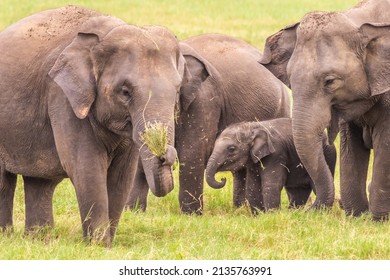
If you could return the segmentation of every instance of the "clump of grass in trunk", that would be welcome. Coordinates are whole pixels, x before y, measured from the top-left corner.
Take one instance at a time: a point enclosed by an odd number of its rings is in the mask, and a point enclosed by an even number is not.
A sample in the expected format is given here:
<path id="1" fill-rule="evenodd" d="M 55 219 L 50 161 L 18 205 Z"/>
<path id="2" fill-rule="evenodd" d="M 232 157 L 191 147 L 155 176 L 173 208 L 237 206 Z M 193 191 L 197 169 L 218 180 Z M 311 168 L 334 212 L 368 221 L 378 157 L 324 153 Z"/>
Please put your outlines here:
<path id="1" fill-rule="evenodd" d="M 157 157 L 161 157 L 162 156 L 166 153 L 168 140 L 168 127 L 158 122 L 152 123 L 148 122 L 145 126 L 145 131 L 140 135 L 141 141 L 143 141 L 151 152 L 151 153 Z"/>

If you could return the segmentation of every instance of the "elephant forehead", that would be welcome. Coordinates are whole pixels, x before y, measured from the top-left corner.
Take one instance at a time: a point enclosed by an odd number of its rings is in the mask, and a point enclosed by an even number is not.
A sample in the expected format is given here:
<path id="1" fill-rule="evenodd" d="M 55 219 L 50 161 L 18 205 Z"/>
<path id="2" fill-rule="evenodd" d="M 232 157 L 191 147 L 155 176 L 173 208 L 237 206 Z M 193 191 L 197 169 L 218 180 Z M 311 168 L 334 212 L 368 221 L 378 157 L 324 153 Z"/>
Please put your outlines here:
<path id="1" fill-rule="evenodd" d="M 350 32 L 346 30 L 334 29 L 330 27 L 314 31 L 309 37 L 307 33 L 297 37 L 296 48 L 290 60 L 287 70 L 292 76 L 313 76 L 317 78 L 324 74 L 332 72 L 338 72 L 344 69 L 349 69 L 359 63 L 359 58 L 361 55 L 359 34 L 356 32 Z M 307 71 L 302 71 L 303 68 Z"/>
<path id="2" fill-rule="evenodd" d="M 333 36 L 332 35 L 352 32 L 356 32 L 357 28 L 344 14 L 333 12 L 313 12 L 305 15 L 298 27 L 297 32 L 298 37 L 303 36 L 310 38 L 316 37 L 316 34 Z"/>
<path id="3" fill-rule="evenodd" d="M 246 142 L 250 135 L 250 131 L 236 130 L 228 130 L 221 134 L 220 139 L 220 140 L 225 142 L 244 143 Z"/>
<path id="4" fill-rule="evenodd" d="M 147 28 L 140 27 L 128 25 L 122 25 L 115 28 L 109 33 L 105 36 L 104 41 L 114 44 L 119 48 L 127 48 L 142 47 L 142 49 L 150 51 L 159 52 L 163 51 L 166 52 L 172 52 L 178 49 L 178 45 L 177 41 L 174 37 L 170 31 L 163 27 Z"/>

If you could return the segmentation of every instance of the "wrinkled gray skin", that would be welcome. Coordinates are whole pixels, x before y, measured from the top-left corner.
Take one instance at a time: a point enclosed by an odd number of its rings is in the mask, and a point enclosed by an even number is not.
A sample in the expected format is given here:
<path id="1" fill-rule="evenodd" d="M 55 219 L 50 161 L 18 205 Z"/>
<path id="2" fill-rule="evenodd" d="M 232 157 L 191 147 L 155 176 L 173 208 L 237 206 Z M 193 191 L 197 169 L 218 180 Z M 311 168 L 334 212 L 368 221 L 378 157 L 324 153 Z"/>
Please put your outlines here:
<path id="1" fill-rule="evenodd" d="M 247 121 L 264 120 L 290 116 L 290 100 L 285 86 L 264 67 L 257 63 L 262 55 L 257 49 L 242 41 L 225 35 L 207 34 L 190 38 L 180 43 L 182 52 L 187 62 L 188 68 L 192 78 L 181 87 L 180 104 L 176 129 L 175 146 L 177 150 L 180 164 L 180 182 L 179 201 L 182 212 L 189 214 L 201 214 L 203 206 L 203 193 L 204 171 L 209 157 L 212 151 L 216 137 L 228 125 L 236 122 Z M 136 206 L 142 209 L 146 209 L 147 187 L 141 173 L 136 178 L 128 204 L 132 209 Z M 239 207 L 245 200 L 245 182 L 246 172 L 241 170 L 234 174 L 235 191 L 234 196 L 234 204 Z"/>
<path id="2" fill-rule="evenodd" d="M 312 180 L 298 157 L 293 141 L 291 118 L 281 118 L 268 121 L 256 122 L 244 122 L 228 126 L 216 140 L 213 151 L 209 159 L 206 170 L 206 180 L 211 187 L 220 188 L 225 185 L 226 179 L 222 178 L 222 184 L 215 180 L 215 174 L 220 171 L 227 171 L 236 172 L 244 168 L 247 172 L 246 197 L 252 210 L 255 214 L 260 210 L 270 210 L 280 207 L 280 199 L 281 191 L 284 185 L 288 195 L 291 208 L 305 205 L 313 188 Z M 329 145 L 325 132 L 323 138 L 323 153 L 333 176 L 336 160 L 336 151 L 334 145 Z"/>
<path id="3" fill-rule="evenodd" d="M 321 152 L 321 135 L 325 128 L 331 124 L 331 118 L 338 114 L 340 121 L 341 157 L 341 203 L 347 214 L 357 216 L 369 209 L 375 219 L 386 219 L 390 210 L 390 181 L 387 175 L 390 168 L 390 97 L 388 93 L 390 88 L 390 26 L 379 22 L 390 22 L 390 1 L 364 1 L 357 6 L 343 13 L 316 12 L 307 14 L 300 23 L 288 27 L 269 37 L 266 43 L 264 55 L 261 62 L 288 85 L 291 85 L 294 100 L 293 113 L 293 128 L 294 142 L 299 155 L 315 184 L 318 193 L 313 207 L 331 206 L 334 200 L 334 187 L 331 173 Z M 375 156 L 372 179 L 367 200 L 366 183 L 370 149 L 374 150 Z"/>
<path id="4" fill-rule="evenodd" d="M 139 155 L 145 168 L 147 180 L 152 192 L 158 196 L 164 196 L 173 189 L 171 165 L 177 153 L 172 146 L 174 139 L 174 109 L 186 66 L 177 41 L 172 33 L 161 27 L 139 27 L 128 25 L 115 17 L 105 16 L 83 8 L 69 6 L 39 13 L 21 20 L 0 33 L 0 132 L 0 156 L 2 164 L 0 199 L 0 228 L 12 227 L 12 213 L 16 174 L 21 174 L 24 180 L 26 213 L 26 229 L 53 224 L 52 199 L 54 188 L 64 178 L 69 177 L 74 185 L 79 205 L 84 237 L 93 238 L 107 246 L 111 243 L 134 176 Z M 140 140 L 140 135 L 144 130 L 146 122 L 162 122 L 169 129 L 169 144 L 166 155 L 156 158 Z M 167 154 L 173 154 L 173 159 L 168 158 Z"/>

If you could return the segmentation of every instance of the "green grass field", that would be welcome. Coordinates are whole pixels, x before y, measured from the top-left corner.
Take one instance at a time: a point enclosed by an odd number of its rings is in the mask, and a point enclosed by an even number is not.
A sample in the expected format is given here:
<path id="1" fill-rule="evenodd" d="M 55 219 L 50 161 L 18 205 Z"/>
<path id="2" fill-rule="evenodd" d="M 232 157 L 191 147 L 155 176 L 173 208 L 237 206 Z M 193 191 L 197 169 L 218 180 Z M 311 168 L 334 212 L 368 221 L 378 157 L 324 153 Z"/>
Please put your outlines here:
<path id="1" fill-rule="evenodd" d="M 214 260 L 239 259 L 386 259 L 390 259 L 390 227 L 388 223 L 374 223 L 367 214 L 359 218 L 346 217 L 337 205 L 325 212 L 308 212 L 303 209 L 291 211 L 287 209 L 286 196 L 283 192 L 283 205 L 281 210 L 252 217 L 248 208 L 234 209 L 232 203 L 232 185 L 230 180 L 223 190 L 215 190 L 206 186 L 204 196 L 204 216 L 198 217 L 181 215 L 177 198 L 178 186 L 165 198 L 149 197 L 149 205 L 146 213 L 136 213 L 128 211 L 123 213 L 112 250 L 93 245 L 86 245 L 82 240 L 81 226 L 75 192 L 69 181 L 65 180 L 57 187 L 54 198 L 55 227 L 51 229 L 43 229 L 35 235 L 24 236 L 24 200 L 23 187 L 19 179 L 15 201 L 14 220 L 14 231 L 0 234 L 0 259 L 171 259 L 175 260 L 188 259 L 210 259 Z M 272 1 L 260 0 L 230 1 L 182 0 L 84 0 L 71 3 L 84 6 L 121 18 L 132 24 L 143 25 L 164 25 L 173 31 L 179 39 L 185 39 L 191 36 L 203 33 L 223 33 L 241 38 L 262 50 L 266 37 L 287 25 L 296 22 L 308 11 L 319 10 L 337 11 L 352 7 L 357 1 L 349 0 L 313 1 L 309 0 L 276 0 Z M 70 1 L 54 0 L 31 1 L 27 0 L 0 0 L 0 30 L 28 15 L 50 8 L 58 7 L 70 3 Z M 338 171 L 336 177 L 336 187 L 338 187 Z"/>

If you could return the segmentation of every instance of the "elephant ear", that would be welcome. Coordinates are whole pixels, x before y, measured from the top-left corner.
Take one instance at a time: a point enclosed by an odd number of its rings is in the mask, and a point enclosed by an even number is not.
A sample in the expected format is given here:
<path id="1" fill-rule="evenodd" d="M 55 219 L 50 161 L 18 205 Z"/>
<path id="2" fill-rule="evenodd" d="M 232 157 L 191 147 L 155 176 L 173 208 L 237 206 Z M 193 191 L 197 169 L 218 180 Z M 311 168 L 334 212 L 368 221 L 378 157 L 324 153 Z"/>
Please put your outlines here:
<path id="1" fill-rule="evenodd" d="M 95 99 L 96 95 L 96 81 L 91 53 L 92 48 L 97 45 L 104 36 L 115 27 L 126 23 L 113 17 L 105 16 L 99 16 L 90 19 L 80 27 L 80 30 L 72 41 L 62 52 L 58 57 L 54 65 L 48 74 L 60 87 L 68 99 L 73 110 L 78 118 L 83 119 L 87 116 L 91 106 Z"/>
<path id="2" fill-rule="evenodd" d="M 93 72 L 93 66 L 90 53 L 91 48 L 97 44 L 99 40 L 98 36 L 96 34 L 86 33 L 78 33 L 76 37 L 69 46 L 68 45 L 60 55 L 49 73 L 49 75 L 60 87 L 69 101 L 74 112 L 78 118 L 83 119 L 86 117 L 95 98 L 96 86 L 96 81 Z"/>
<path id="3" fill-rule="evenodd" d="M 366 54 L 365 69 L 367 74 L 369 86 L 371 91 L 371 95 L 373 96 L 385 93 L 390 90 L 390 24 L 377 24 L 365 23 L 360 28 L 365 38 L 365 46 Z"/>
<path id="4" fill-rule="evenodd" d="M 296 30 L 300 22 L 288 26 L 276 33 L 267 38 L 266 41 L 263 55 L 259 62 L 259 63 L 263 65 L 271 72 L 280 80 L 286 85 L 290 88 L 290 82 L 287 75 L 287 65 L 289 60 L 292 55 L 295 48 L 296 40 Z"/>
<path id="5" fill-rule="evenodd" d="M 269 135 L 268 131 L 264 129 L 258 129 L 253 132 L 253 136 L 254 138 L 252 143 L 251 152 L 250 150 L 251 157 L 254 163 L 258 162 L 263 158 L 275 152 L 275 150 Z"/>
<path id="6" fill-rule="evenodd" d="M 200 55 L 191 47 L 187 44 L 183 42 L 180 42 L 180 49 L 186 61 L 186 66 L 185 71 L 189 71 L 185 73 L 186 80 L 184 80 L 180 91 L 180 97 L 181 105 L 184 111 L 187 111 L 192 102 L 194 101 L 200 88 L 202 83 L 210 76 L 212 76 L 212 66 Z"/>
<path id="7" fill-rule="evenodd" d="M 182 84 L 185 84 L 190 81 L 192 77 L 188 67 L 187 65 L 187 61 L 186 60 L 182 54 L 180 54 L 178 61 L 178 71 L 180 75 L 182 78 Z"/>

